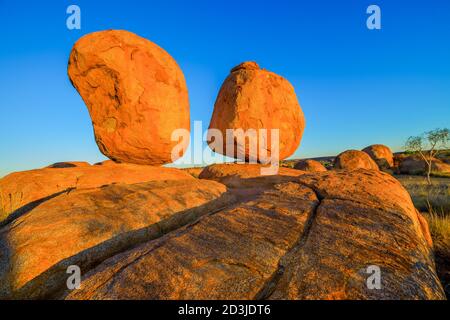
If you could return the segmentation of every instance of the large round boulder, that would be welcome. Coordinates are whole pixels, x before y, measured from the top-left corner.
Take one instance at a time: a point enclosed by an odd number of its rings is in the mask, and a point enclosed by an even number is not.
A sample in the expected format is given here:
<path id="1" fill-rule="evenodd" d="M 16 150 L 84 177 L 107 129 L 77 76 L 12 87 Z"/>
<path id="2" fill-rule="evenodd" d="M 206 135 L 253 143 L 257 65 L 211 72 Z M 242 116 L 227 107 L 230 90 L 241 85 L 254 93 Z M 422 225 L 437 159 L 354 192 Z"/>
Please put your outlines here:
<path id="1" fill-rule="evenodd" d="M 372 145 L 365 148 L 362 151 L 367 153 L 377 164 L 381 169 L 388 169 L 394 166 L 394 159 L 393 154 L 389 147 L 379 144 L 375 144 L 377 145 Z"/>
<path id="2" fill-rule="evenodd" d="M 272 147 L 272 129 L 279 129 L 279 160 L 285 159 L 294 153 L 300 143 L 305 125 L 304 115 L 297 99 L 294 88 L 286 79 L 272 72 L 262 69 L 254 62 L 245 62 L 232 69 L 230 74 L 224 82 L 218 95 L 210 124 L 210 129 L 219 129 L 224 137 L 223 142 L 223 150 L 214 151 L 243 160 L 249 160 L 256 159 L 264 164 L 271 156 L 276 157 L 276 151 Z M 252 150 L 249 146 L 248 140 L 242 139 L 230 139 L 228 144 L 226 137 L 227 129 L 242 129 L 246 134 L 250 130 L 256 130 L 256 136 L 253 141 L 258 140 L 258 147 Z M 267 129 L 267 143 L 257 134 L 262 133 L 261 129 Z M 263 154 L 259 149 L 266 150 Z M 258 148 L 265 144 L 265 148 Z"/>
<path id="3" fill-rule="evenodd" d="M 176 61 L 164 50 L 152 42 L 127 31 L 110 30 L 88 34 L 77 41 L 72 50 L 69 61 L 68 74 L 74 86 L 80 94 L 87 106 L 92 120 L 96 142 L 101 152 L 108 157 L 119 162 L 153 165 L 165 164 L 177 160 L 171 157 L 172 150 L 179 141 L 171 141 L 172 132 L 176 129 L 190 129 L 189 105 L 188 94 L 184 76 Z M 185 144 L 183 150 L 187 148 L 188 140 Z"/>
<path id="4" fill-rule="evenodd" d="M 327 171 L 327 170 L 323 164 L 318 161 L 314 160 L 300 160 L 294 165 L 294 169 L 311 172 L 323 172 Z"/>
<path id="5" fill-rule="evenodd" d="M 371 170 L 379 170 L 377 165 L 367 153 L 361 151 L 355 150 L 348 150 L 336 156 L 334 163 L 334 169 L 344 170 L 366 169 Z"/>

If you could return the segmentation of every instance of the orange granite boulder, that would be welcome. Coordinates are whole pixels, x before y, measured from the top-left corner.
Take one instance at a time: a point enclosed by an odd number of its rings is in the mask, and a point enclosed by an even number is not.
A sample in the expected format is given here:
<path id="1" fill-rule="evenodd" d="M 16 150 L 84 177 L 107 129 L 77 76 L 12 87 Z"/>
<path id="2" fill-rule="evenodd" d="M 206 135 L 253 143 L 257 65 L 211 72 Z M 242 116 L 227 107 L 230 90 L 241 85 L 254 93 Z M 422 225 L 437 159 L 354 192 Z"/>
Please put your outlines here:
<path id="1" fill-rule="evenodd" d="M 300 160 L 294 165 L 294 169 L 310 172 L 323 172 L 327 171 L 327 170 L 323 164 L 318 161 L 312 160 Z"/>
<path id="2" fill-rule="evenodd" d="M 78 40 L 72 50 L 69 61 L 68 70 L 69 77 L 86 104 L 92 120 L 96 142 L 101 152 L 108 157 L 118 162 L 122 162 L 149 165 L 159 165 L 175 161 L 187 149 L 188 139 L 184 140 L 182 151 L 172 159 L 172 150 L 179 142 L 171 140 L 173 131 L 177 129 L 190 129 L 189 100 L 184 75 L 174 59 L 164 50 L 150 41 L 127 31 L 109 30 L 89 34 Z"/>
<path id="3" fill-rule="evenodd" d="M 375 144 L 377 145 L 372 145 L 365 148 L 362 151 L 367 153 L 377 164 L 380 169 L 388 169 L 393 167 L 394 165 L 394 157 L 392 152 L 389 147 L 379 144 Z"/>
<path id="4" fill-rule="evenodd" d="M 361 151 L 355 150 L 347 150 L 336 157 L 334 161 L 334 169 L 341 170 L 353 170 L 358 169 L 379 170 L 378 166 L 367 153 Z"/>
<path id="5" fill-rule="evenodd" d="M 230 155 L 241 160 L 254 160 L 264 163 L 277 151 L 272 149 L 272 142 L 278 143 L 279 160 L 285 159 L 294 153 L 300 143 L 305 126 L 304 116 L 293 87 L 286 79 L 274 73 L 261 68 L 254 62 L 245 62 L 232 69 L 230 74 L 223 83 L 215 103 L 214 109 L 209 128 L 221 130 L 223 137 L 223 150 L 214 150 L 217 152 Z M 248 140 L 240 139 L 229 139 L 227 144 L 226 134 L 228 129 L 242 129 L 244 133 L 254 129 L 256 133 L 254 137 L 255 148 L 251 148 Z M 279 129 L 279 141 L 272 141 L 272 129 Z M 259 135 L 261 129 L 267 129 L 265 139 Z M 262 154 L 260 150 L 265 150 Z"/>

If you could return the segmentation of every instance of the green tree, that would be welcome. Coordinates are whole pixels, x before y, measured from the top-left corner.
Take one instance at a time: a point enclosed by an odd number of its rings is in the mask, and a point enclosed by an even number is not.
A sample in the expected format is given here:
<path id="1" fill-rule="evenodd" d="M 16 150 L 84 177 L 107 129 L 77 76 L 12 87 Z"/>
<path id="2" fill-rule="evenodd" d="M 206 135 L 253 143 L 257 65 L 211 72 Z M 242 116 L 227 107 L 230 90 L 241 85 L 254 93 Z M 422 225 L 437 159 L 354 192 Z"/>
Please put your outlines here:
<path id="1" fill-rule="evenodd" d="M 405 145 L 406 151 L 413 152 L 420 155 L 425 162 L 427 166 L 427 172 L 426 170 L 428 184 L 431 185 L 431 180 L 432 166 L 433 162 L 438 154 L 442 150 L 447 149 L 450 138 L 450 133 L 449 129 L 446 128 L 442 129 L 437 129 L 430 131 L 418 136 L 409 137 Z"/>

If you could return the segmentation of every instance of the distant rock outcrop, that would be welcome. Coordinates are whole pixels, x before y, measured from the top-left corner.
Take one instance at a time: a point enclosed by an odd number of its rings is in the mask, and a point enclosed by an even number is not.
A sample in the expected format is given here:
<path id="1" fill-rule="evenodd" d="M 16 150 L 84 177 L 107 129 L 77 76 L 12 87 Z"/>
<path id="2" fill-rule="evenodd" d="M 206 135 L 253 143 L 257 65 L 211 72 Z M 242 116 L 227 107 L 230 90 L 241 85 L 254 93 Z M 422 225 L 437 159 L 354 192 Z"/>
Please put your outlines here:
<path id="1" fill-rule="evenodd" d="M 428 169 L 428 164 L 421 157 L 413 155 L 415 156 L 410 156 L 402 158 L 400 161 L 398 169 L 399 169 L 400 173 L 405 174 L 417 175 L 421 175 L 426 173 Z M 433 159 L 432 162 L 431 171 L 434 173 L 450 173 L 450 165 L 438 159 Z"/>
<path id="2" fill-rule="evenodd" d="M 358 169 L 379 170 L 378 166 L 367 153 L 361 151 L 355 150 L 347 150 L 336 157 L 334 161 L 334 169 L 341 170 L 353 170 Z"/>
<path id="3" fill-rule="evenodd" d="M 377 145 L 372 145 L 365 148 L 362 151 L 367 153 L 377 164 L 380 169 L 388 169 L 394 166 L 394 157 L 392 152 L 389 147 L 379 144 L 375 144 Z"/>
<path id="4" fill-rule="evenodd" d="M 321 163 L 319 161 L 313 160 L 300 160 L 294 165 L 294 169 L 310 172 L 323 172 L 327 171 L 326 167 Z"/>
<path id="5" fill-rule="evenodd" d="M 173 148 L 178 142 L 171 141 L 172 132 L 176 129 L 189 129 L 190 125 L 188 93 L 183 73 L 173 58 L 164 50 L 152 42 L 127 31 L 109 30 L 89 34 L 83 37 L 74 45 L 69 59 L 68 74 L 73 84 L 80 94 L 87 106 L 92 120 L 96 141 L 101 152 L 111 159 L 121 162 L 150 165 L 158 165 L 172 162 L 171 153 Z M 186 138 L 184 147 L 187 148 L 188 142 Z"/>
<path id="6" fill-rule="evenodd" d="M 81 161 L 74 161 L 70 162 L 58 162 L 51 165 L 46 168 L 65 168 L 82 167 L 86 167 L 91 165 L 87 162 Z"/>
<path id="7" fill-rule="evenodd" d="M 228 149 L 229 155 L 233 156 L 232 150 L 236 150 L 233 157 L 238 158 L 238 149 L 241 155 L 240 160 L 258 159 L 262 163 L 272 155 L 271 144 L 271 129 L 279 129 L 279 160 L 285 159 L 294 153 L 300 143 L 305 126 L 305 120 L 293 87 L 287 80 L 276 74 L 260 68 L 255 62 L 245 62 L 232 69 L 230 74 L 224 82 L 218 95 L 209 128 L 220 130 L 225 138 L 227 129 L 242 129 L 246 131 L 250 129 L 267 129 L 267 141 L 266 145 L 267 157 L 257 151 L 253 153 L 246 142 L 234 139 L 234 143 L 227 144 L 227 140 L 223 138 L 223 148 L 222 153 L 226 154 Z M 257 136 L 259 143 L 264 141 Z"/>

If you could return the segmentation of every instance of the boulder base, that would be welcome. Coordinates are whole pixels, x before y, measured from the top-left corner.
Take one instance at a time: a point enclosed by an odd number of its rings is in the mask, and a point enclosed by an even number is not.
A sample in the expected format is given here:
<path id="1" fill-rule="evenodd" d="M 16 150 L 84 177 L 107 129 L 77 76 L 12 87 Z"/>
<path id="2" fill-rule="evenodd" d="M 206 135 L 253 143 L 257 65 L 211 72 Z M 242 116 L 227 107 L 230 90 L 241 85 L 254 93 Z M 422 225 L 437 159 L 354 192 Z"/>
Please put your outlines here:
<path id="1" fill-rule="evenodd" d="M 250 187 L 259 188 L 264 187 L 290 179 L 290 178 L 299 176 L 306 173 L 301 171 L 293 169 L 281 167 L 278 168 L 278 174 L 267 176 L 262 175 L 261 171 L 264 166 L 256 164 L 214 164 L 203 169 L 199 176 L 200 179 L 214 180 L 224 184 L 231 188 L 252 188 Z"/>

